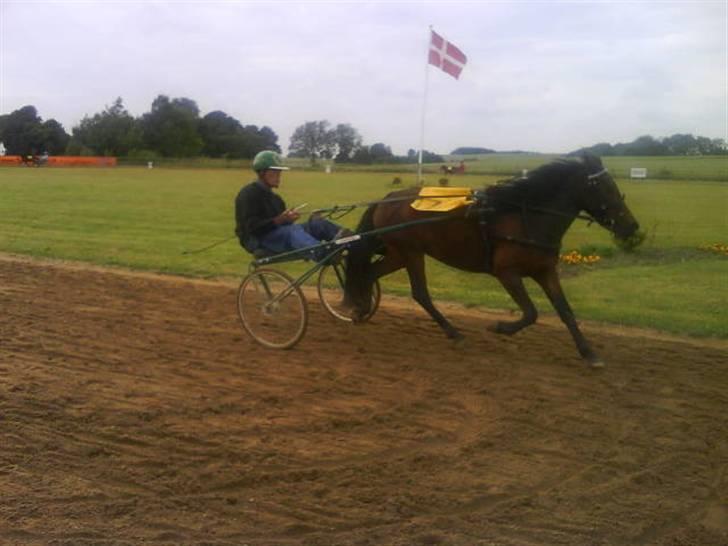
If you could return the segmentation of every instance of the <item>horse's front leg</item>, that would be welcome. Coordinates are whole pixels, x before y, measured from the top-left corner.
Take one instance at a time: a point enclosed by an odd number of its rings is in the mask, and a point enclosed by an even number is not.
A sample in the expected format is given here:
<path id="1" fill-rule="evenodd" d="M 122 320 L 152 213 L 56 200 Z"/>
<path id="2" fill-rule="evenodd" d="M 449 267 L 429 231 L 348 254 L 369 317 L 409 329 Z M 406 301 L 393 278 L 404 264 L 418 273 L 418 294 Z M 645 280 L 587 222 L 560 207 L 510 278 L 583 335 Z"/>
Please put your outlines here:
<path id="1" fill-rule="evenodd" d="M 437 309 L 432 302 L 427 286 L 425 271 L 425 256 L 421 253 L 408 253 L 404 256 L 406 269 L 408 273 L 413 298 L 423 307 L 445 332 L 448 338 L 458 340 L 464 337 Z"/>
<path id="2" fill-rule="evenodd" d="M 545 273 L 534 278 L 544 290 L 563 323 L 565 324 L 570 332 L 580 354 L 585 361 L 592 367 L 603 367 L 604 364 L 595 352 L 580 330 L 572 310 L 565 296 L 557 273 L 555 268 L 551 268 Z"/>
<path id="3" fill-rule="evenodd" d="M 521 276 L 514 272 L 500 273 L 497 277 L 499 281 L 522 311 L 522 316 L 519 320 L 513 321 L 499 321 L 489 329 L 497 333 L 511 335 L 536 322 L 538 315 L 537 311 L 531 299 L 526 290 Z"/>

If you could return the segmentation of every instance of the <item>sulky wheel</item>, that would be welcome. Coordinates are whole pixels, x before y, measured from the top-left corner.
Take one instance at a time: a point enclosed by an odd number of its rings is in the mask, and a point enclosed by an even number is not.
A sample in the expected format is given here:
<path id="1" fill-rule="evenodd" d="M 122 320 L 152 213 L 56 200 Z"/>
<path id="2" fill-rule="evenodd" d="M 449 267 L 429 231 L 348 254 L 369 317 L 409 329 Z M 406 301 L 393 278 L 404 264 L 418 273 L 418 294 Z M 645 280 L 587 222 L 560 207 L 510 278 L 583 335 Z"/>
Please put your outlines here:
<path id="1" fill-rule="evenodd" d="M 269 348 L 286 349 L 293 347 L 303 336 L 307 327 L 308 313 L 306 301 L 300 289 L 287 274 L 271 269 L 258 269 L 244 278 L 237 293 L 238 312 L 244 329 L 259 343 Z"/>
<path id="2" fill-rule="evenodd" d="M 317 286 L 319 297 L 324 307 L 333 317 L 346 322 L 353 322 L 348 309 L 344 309 L 342 305 L 344 294 L 344 286 L 345 276 L 343 265 L 339 263 L 325 266 L 320 270 Z M 377 279 L 372 288 L 372 301 L 370 312 L 361 319 L 361 323 L 369 320 L 376 312 L 380 302 L 381 294 L 379 281 Z"/>

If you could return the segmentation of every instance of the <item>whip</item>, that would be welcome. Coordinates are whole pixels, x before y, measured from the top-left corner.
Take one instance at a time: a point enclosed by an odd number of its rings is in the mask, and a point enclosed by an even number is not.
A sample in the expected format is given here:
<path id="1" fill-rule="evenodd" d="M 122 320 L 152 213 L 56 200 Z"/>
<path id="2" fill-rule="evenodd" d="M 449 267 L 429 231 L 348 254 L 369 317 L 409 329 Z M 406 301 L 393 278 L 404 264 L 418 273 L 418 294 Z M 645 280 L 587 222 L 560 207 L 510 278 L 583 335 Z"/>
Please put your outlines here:
<path id="1" fill-rule="evenodd" d="M 198 249 L 192 250 L 186 250 L 182 251 L 181 255 L 186 255 L 200 253 L 213 248 L 231 240 L 238 236 L 234 235 L 224 239 L 207 246 Z"/>

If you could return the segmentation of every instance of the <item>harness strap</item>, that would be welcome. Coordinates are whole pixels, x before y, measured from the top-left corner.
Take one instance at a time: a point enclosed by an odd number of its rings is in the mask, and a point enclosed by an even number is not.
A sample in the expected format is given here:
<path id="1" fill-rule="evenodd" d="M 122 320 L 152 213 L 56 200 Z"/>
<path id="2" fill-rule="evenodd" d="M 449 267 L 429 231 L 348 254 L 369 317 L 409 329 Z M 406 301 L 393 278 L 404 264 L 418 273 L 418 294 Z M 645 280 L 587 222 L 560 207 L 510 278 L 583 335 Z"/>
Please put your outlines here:
<path id="1" fill-rule="evenodd" d="M 596 173 L 590 174 L 592 175 L 587 175 L 587 179 L 592 180 L 597 178 L 608 172 L 608 168 L 603 168 L 602 170 Z"/>
<path id="2" fill-rule="evenodd" d="M 509 236 L 498 236 L 493 239 L 500 240 L 520 244 L 526 246 L 536 247 L 537 248 L 558 254 L 562 248 L 559 246 L 549 245 L 530 239 L 523 239 L 515 237 Z"/>

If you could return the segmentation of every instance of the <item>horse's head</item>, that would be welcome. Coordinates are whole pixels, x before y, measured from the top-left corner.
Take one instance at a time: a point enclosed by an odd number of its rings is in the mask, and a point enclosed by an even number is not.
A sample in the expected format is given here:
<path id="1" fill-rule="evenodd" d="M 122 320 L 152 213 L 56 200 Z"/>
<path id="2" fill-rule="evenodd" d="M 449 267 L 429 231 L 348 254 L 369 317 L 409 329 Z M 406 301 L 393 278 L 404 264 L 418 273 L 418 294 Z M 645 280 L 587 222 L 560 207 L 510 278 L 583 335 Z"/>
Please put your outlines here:
<path id="1" fill-rule="evenodd" d="M 602 163 L 600 158 L 592 155 L 584 155 L 583 160 L 586 171 L 584 190 L 582 196 L 582 208 L 588 213 L 602 226 L 609 230 L 619 239 L 624 240 L 633 235 L 640 228 L 638 223 L 625 203 L 625 196 L 619 190 L 614 180 Z"/>

